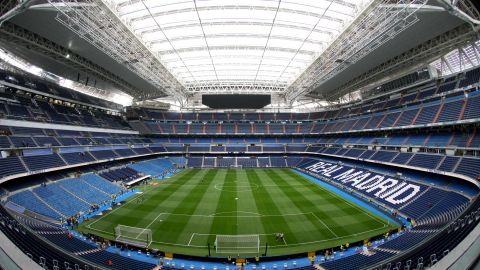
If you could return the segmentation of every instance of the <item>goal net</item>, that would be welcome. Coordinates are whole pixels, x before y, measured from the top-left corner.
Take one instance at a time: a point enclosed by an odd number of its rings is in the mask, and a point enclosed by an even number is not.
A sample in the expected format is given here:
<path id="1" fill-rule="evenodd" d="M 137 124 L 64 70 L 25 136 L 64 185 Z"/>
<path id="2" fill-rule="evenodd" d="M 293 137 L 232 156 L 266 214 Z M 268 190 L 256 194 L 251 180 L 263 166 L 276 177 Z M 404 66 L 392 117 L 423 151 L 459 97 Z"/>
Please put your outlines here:
<path id="1" fill-rule="evenodd" d="M 245 254 L 249 253 L 250 254 L 259 253 L 259 249 L 260 243 L 259 235 L 217 235 L 215 242 L 216 254 L 223 254 L 227 253 L 232 254 Z"/>
<path id="2" fill-rule="evenodd" d="M 125 243 L 131 245 L 142 247 L 147 247 L 151 244 L 152 240 L 152 232 L 150 229 L 134 227 L 123 225 L 117 225 L 115 228 L 115 240 L 118 242 Z"/>

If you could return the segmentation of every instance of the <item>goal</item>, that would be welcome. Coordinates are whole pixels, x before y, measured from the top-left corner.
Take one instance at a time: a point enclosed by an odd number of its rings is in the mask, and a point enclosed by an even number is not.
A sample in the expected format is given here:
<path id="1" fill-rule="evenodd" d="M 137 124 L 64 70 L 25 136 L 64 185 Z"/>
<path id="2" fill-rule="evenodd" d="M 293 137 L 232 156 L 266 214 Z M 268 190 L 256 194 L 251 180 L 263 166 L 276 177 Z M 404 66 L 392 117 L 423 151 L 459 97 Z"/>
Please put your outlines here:
<path id="1" fill-rule="evenodd" d="M 216 235 L 215 245 L 216 253 L 219 254 L 258 254 L 259 252 L 260 242 L 259 235 Z"/>
<path id="2" fill-rule="evenodd" d="M 151 229 L 134 227 L 123 225 L 117 225 L 115 228 L 115 241 L 119 242 L 140 247 L 147 247 L 151 244 L 152 240 L 152 233 Z"/>

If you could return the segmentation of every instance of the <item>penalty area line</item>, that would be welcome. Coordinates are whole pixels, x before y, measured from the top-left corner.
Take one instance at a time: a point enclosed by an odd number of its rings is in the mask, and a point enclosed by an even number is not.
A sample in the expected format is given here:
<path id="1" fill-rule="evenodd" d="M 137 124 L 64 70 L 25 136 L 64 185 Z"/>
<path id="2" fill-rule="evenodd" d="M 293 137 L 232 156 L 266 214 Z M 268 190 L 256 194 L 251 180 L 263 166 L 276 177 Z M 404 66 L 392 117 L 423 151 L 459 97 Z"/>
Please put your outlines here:
<path id="1" fill-rule="evenodd" d="M 192 241 L 194 236 L 196 233 L 192 233 L 192 234 L 188 243 L 187 246 L 190 246 L 191 242 Z"/>
<path id="2" fill-rule="evenodd" d="M 90 227 L 99 221 L 113 213 L 122 208 L 126 205 L 132 203 L 130 202 L 136 201 L 134 200 L 140 196 L 141 195 L 137 193 L 129 198 L 132 200 L 128 201 L 122 205 L 118 207 L 115 208 L 111 211 L 99 218 L 95 220 L 91 223 L 86 226 L 87 228 L 92 229 L 94 228 Z M 141 194 L 144 195 L 153 190 L 155 189 L 151 189 L 144 192 Z M 138 196 L 135 196 L 136 195 Z M 136 197 L 133 197 L 134 196 Z"/>
<path id="3" fill-rule="evenodd" d="M 143 230 L 143 231 L 139 233 L 135 239 L 139 239 L 137 238 L 146 231 L 161 215 L 166 214 L 164 213 L 159 213 L 154 220 L 149 223 Z"/>
<path id="4" fill-rule="evenodd" d="M 325 222 L 318 217 L 315 213 L 311 212 L 311 213 L 317 220 L 323 224 L 323 226 L 327 228 L 335 237 L 339 237 L 329 226 L 325 224 Z"/>
<path id="5" fill-rule="evenodd" d="M 328 189 L 320 184 L 316 183 L 312 180 L 301 175 L 303 180 L 310 183 L 315 183 L 317 187 L 321 189 L 330 193 L 338 198 L 339 198 L 347 204 L 359 210 L 364 214 L 381 224 L 384 225 L 387 223 L 375 214 L 373 216 L 371 212 L 371 211 L 351 201 L 345 197 L 339 194 Z M 328 178 L 324 177 L 320 177 L 320 179 L 316 178 L 325 184 L 333 186 L 333 187 L 337 189 L 339 188 L 331 184 Z M 391 222 L 387 219 L 388 225 Z M 297 173 L 294 169 L 293 172 Z"/>

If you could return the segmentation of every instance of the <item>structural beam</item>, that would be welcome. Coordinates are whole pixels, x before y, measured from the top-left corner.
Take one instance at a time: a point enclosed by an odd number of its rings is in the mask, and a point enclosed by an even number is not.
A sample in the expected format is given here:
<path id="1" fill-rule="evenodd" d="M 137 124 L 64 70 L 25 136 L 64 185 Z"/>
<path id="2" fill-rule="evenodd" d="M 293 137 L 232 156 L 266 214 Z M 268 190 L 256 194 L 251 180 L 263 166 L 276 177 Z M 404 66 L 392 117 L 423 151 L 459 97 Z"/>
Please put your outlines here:
<path id="1" fill-rule="evenodd" d="M 473 64 L 472 58 L 471 60 L 468 54 L 467 54 L 463 48 L 459 48 L 459 54 L 464 55 L 462 56 L 466 58 L 465 59 L 469 62 L 471 66 L 475 66 L 474 62 Z"/>
<path id="2" fill-rule="evenodd" d="M 425 5 L 427 0 L 396 1 L 386 0 L 375 0 L 362 13 L 335 41 L 322 54 L 303 74 L 288 87 L 285 95 L 287 100 L 291 101 L 312 91 L 347 68 L 361 59 L 417 22 L 416 11 Z"/>
<path id="3" fill-rule="evenodd" d="M 165 3 L 153 0 L 100 0 L 114 12 L 150 50 L 157 54 L 162 62 L 190 92 L 193 88 L 205 89 L 202 84 L 206 81 L 212 85 L 212 92 L 218 92 L 224 89 L 223 82 L 229 81 L 233 88 L 243 88 L 242 81 L 256 85 L 256 81 L 270 80 L 277 90 L 281 84 L 286 91 L 285 85 L 291 84 L 311 62 L 315 60 L 323 51 L 361 12 L 372 0 L 353 1 L 347 0 L 322 0 L 306 2 L 270 1 L 263 3 L 256 1 L 244 1 L 237 3 L 230 3 L 195 1 Z M 224 63 L 229 63 L 230 70 L 245 63 L 255 76 L 243 73 L 230 72 Z M 284 65 L 281 69 L 270 69 L 271 65 Z M 264 88 L 263 84 L 257 84 L 260 93 Z M 196 68 L 200 62 L 203 66 L 200 72 Z M 254 87 L 248 86 L 248 91 L 253 91 Z M 210 70 L 205 70 L 207 62 Z M 257 62 L 256 66 L 247 63 Z M 222 87 L 216 87 L 220 82 Z"/>
<path id="4" fill-rule="evenodd" d="M 80 37 L 90 43 L 98 49 L 148 82 L 156 88 L 156 91 L 148 92 L 145 91 L 140 95 L 135 96 L 136 99 L 143 100 L 161 96 L 165 94 L 169 95 L 180 101 L 187 98 L 187 94 L 184 87 L 160 62 L 157 55 L 149 50 L 140 40 L 138 40 L 129 27 L 121 21 L 113 11 L 100 0 L 62 0 L 58 1 L 54 0 L 48 0 L 51 5 L 55 7 L 58 11 L 56 19 Z"/>
<path id="5" fill-rule="evenodd" d="M 119 8 L 121 8 L 130 5 L 142 2 L 142 0 L 128 0 L 126 1 L 121 3 L 116 6 Z M 333 0 L 334 3 L 342 5 L 349 7 L 353 9 L 357 8 L 356 7 L 355 5 L 349 2 L 342 0 Z"/>
<path id="6" fill-rule="evenodd" d="M 240 10 L 238 9 L 247 10 L 260 10 L 264 11 L 277 12 L 277 7 L 261 6 L 253 6 L 231 5 L 226 5 L 224 6 L 217 6 L 209 7 L 211 6 L 204 7 L 192 8 L 178 9 L 166 11 L 158 12 L 142 16 L 136 17 L 132 19 L 132 23 L 150 19 L 153 17 L 158 17 L 174 15 L 184 13 L 194 13 L 197 11 L 201 12 L 201 11 L 224 10 Z M 314 12 L 295 10 L 284 8 L 279 8 L 278 12 L 290 13 L 313 17 L 320 17 L 323 15 Z M 324 15 L 323 19 L 339 23 L 343 23 L 343 20 L 333 17 Z"/>
<path id="7" fill-rule="evenodd" d="M 480 12 L 470 0 L 437 0 L 440 4 L 444 6 L 448 12 L 457 17 L 473 25 L 480 25 Z M 475 0 L 473 1 L 479 1 Z"/>
<path id="8" fill-rule="evenodd" d="M 22 12 L 28 8 L 31 4 L 31 3 L 35 1 L 29 0 L 4 0 L 0 1 L 0 26 L 6 21 L 10 19 L 16 15 Z"/>
<path id="9" fill-rule="evenodd" d="M 190 53 L 192 52 L 213 50 L 218 51 L 232 50 L 247 51 L 263 51 L 265 46 L 246 46 L 230 45 L 228 46 L 215 46 L 205 47 L 207 46 L 192 47 L 177 49 L 158 51 L 161 56 L 166 55 L 180 53 Z M 294 53 L 297 52 L 297 49 L 278 47 L 269 47 L 269 50 L 276 52 Z M 314 55 L 314 52 L 306 50 L 298 50 L 298 53 L 304 55 Z"/>
<path id="10" fill-rule="evenodd" d="M 450 64 L 445 58 L 444 56 L 441 57 L 442 65 L 444 65 L 448 68 L 451 73 L 454 73 L 455 72 L 451 65 Z"/>
<path id="11" fill-rule="evenodd" d="M 206 38 L 210 39 L 221 38 L 242 38 L 240 39 L 249 38 L 269 38 L 268 34 L 250 34 L 244 33 L 240 34 L 226 33 L 221 34 L 216 34 L 196 35 L 189 35 L 173 38 L 169 40 L 173 42 L 176 41 L 183 41 L 199 39 Z M 303 42 L 304 38 L 297 37 L 284 35 L 271 35 L 270 38 L 275 39 L 292 41 L 297 42 Z M 166 43 L 169 42 L 161 38 L 149 41 L 149 44 L 153 45 L 158 44 Z M 304 43 L 319 44 L 323 44 L 327 41 L 318 40 L 309 40 Z M 151 34 L 159 32 L 158 30 L 153 31 L 151 30 L 148 32 Z M 204 23 L 201 24 L 204 25 Z"/>
<path id="12" fill-rule="evenodd" d="M 406 72 L 417 69 L 422 66 L 426 66 L 433 61 L 443 55 L 455 49 L 470 43 L 477 39 L 478 29 L 473 29 L 469 24 L 464 24 L 458 27 L 417 46 L 408 51 L 403 53 L 372 69 L 355 78 L 336 89 L 329 95 L 325 97 L 330 100 L 335 100 L 348 93 L 379 80 L 385 77 L 389 74 L 393 74 L 397 72 Z"/>
<path id="13" fill-rule="evenodd" d="M 202 22 L 203 26 L 207 27 L 226 26 L 234 26 L 271 27 L 272 23 L 268 22 L 254 21 L 237 21 L 231 20 L 233 21 L 211 22 Z M 311 31 L 312 29 L 309 27 L 304 26 L 300 25 L 288 24 L 280 22 L 275 22 L 275 26 L 281 28 L 290 29 L 293 31 Z M 167 26 L 163 27 L 164 31 L 175 30 L 181 30 L 187 28 L 198 27 L 198 23 L 183 22 L 172 26 Z M 321 28 L 317 28 L 313 30 L 313 33 L 327 35 L 337 34 L 339 31 L 336 29 L 329 28 L 325 26 Z M 145 27 L 136 29 L 136 32 L 141 35 L 154 33 L 158 31 L 158 29 L 149 26 Z"/>
<path id="14" fill-rule="evenodd" d="M 26 29 L 16 25 L 7 21 L 0 28 L 0 41 L 17 45 L 30 50 L 33 50 L 58 62 L 71 67 L 82 72 L 89 73 L 111 83 L 127 93 L 134 97 L 141 95 L 141 90 L 135 88 L 130 84 L 118 76 L 79 55 L 74 53 L 66 48 L 59 45 Z"/>

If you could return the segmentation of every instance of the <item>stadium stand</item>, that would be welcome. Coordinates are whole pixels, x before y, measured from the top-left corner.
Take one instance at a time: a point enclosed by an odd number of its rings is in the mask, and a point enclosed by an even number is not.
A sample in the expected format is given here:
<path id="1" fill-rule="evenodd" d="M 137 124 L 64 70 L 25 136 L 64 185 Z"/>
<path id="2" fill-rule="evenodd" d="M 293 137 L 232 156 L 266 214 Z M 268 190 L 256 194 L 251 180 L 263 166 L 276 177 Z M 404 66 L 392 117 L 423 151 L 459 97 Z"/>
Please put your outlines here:
<path id="1" fill-rule="evenodd" d="M 100 172 L 99 175 L 106 179 L 111 181 L 113 182 L 117 181 L 128 182 L 137 178 L 139 178 L 139 173 L 135 170 L 129 167 L 126 167 L 122 168 L 109 169 L 106 171 Z"/>
<path id="2" fill-rule="evenodd" d="M 161 158 L 146 161 L 136 162 L 127 166 L 139 172 L 141 172 L 147 175 L 159 176 L 168 172 L 174 171 L 176 168 L 174 164 L 181 164 L 182 167 L 185 162 L 184 158 L 172 158 L 173 162 L 169 159 Z M 201 164 L 197 167 L 201 167 Z"/>
<path id="3" fill-rule="evenodd" d="M 151 177 L 160 180 L 171 176 L 184 168 L 293 168 L 287 171 L 305 174 L 325 187 L 348 193 L 356 200 L 403 224 L 401 229 L 375 238 L 373 245 L 358 243 L 350 252 L 336 247 L 318 252 L 313 265 L 303 265 L 304 269 L 335 269 L 420 270 L 438 263 L 479 226 L 480 136 L 478 125 L 480 118 L 480 72 L 478 54 L 480 43 L 469 40 L 471 46 L 456 50 L 461 63 L 457 73 L 442 76 L 454 54 L 439 56 L 440 66 L 433 65 L 393 80 L 398 74 L 383 74 L 387 81 L 368 82 L 368 86 L 343 84 L 358 90 L 355 94 L 342 97 L 323 92 L 317 79 L 309 85 L 303 76 L 319 76 L 315 71 L 298 68 L 299 74 L 292 73 L 290 63 L 277 79 L 302 76 L 300 80 L 282 81 L 285 92 L 275 90 L 265 81 L 270 50 L 268 42 L 256 72 L 255 83 L 266 83 L 261 88 L 288 105 L 271 106 L 261 110 L 206 110 L 194 96 L 215 83 L 207 81 L 201 87 L 167 75 L 175 65 L 168 65 L 157 86 L 155 74 L 160 74 L 157 63 L 169 58 L 169 53 L 160 51 L 161 56 L 145 65 L 146 55 L 137 55 L 118 47 L 121 58 L 110 53 L 101 53 L 119 65 L 106 69 L 97 63 L 83 62 L 75 52 L 59 54 L 62 60 L 85 64 L 93 74 L 85 80 L 79 70 L 77 82 L 96 96 L 111 94 L 110 99 L 95 97 L 58 85 L 56 76 L 36 76 L 20 70 L 20 66 L 35 68 L 29 65 L 13 65 L 4 59 L 3 46 L 0 52 L 0 195 L 0 228 L 2 233 L 24 253 L 45 269 L 99 269 L 112 261 L 111 269 L 153 269 L 164 250 L 130 249 L 139 256 L 125 256 L 114 240 L 107 245 L 96 235 L 80 235 L 63 223 L 72 217 L 88 220 L 101 207 L 101 212 L 124 202 L 116 199 L 130 190 L 138 191 L 128 183 Z M 318 52 L 307 49 L 314 43 L 306 39 L 303 50 L 287 48 L 296 38 L 280 39 L 286 43 L 276 49 L 280 53 L 295 52 L 292 65 L 305 55 L 317 56 Z M 341 72 L 358 61 L 340 48 L 332 61 L 334 70 Z M 181 102 L 183 93 L 171 104 L 140 104 L 150 98 L 172 98 L 172 93 L 186 87 L 190 100 Z M 206 269 L 203 263 L 226 260 L 196 257 L 196 265 L 162 265 L 167 269 Z M 290 255 L 280 258 L 268 258 L 273 264 L 247 264 L 246 270 L 280 268 L 283 261 L 291 259 Z M 111 101 L 118 88 L 135 98 L 135 105 L 126 107 Z M 186 70 L 175 73 L 179 78 L 200 76 L 188 70 L 188 58 L 181 59 Z M 302 104 L 303 100 L 290 99 L 298 85 L 302 85 L 300 98 L 312 97 L 312 102 Z M 228 46 L 207 44 L 211 63 L 218 49 L 226 50 Z M 222 63 L 215 63 L 216 83 L 222 84 Z M 193 51 L 188 45 L 185 49 L 173 47 L 171 51 L 178 55 Z M 328 19 L 343 25 L 351 24 L 330 14 Z M 357 3 L 335 3 L 359 11 Z M 157 31 L 145 28 L 137 41 L 142 44 L 145 33 Z M 224 86 L 234 92 L 243 81 Z M 127 1 L 108 14 L 134 4 Z M 144 47 L 163 46 L 161 40 Z M 327 29 L 328 35 L 334 32 L 342 33 L 341 29 Z M 177 111 L 166 110 L 167 105 L 181 108 Z M 97 28 L 114 30 L 115 24 Z M 112 92 L 95 87 L 99 79 L 99 87 L 112 88 Z M 301 22 L 288 28 L 301 29 Z M 125 68 L 128 76 L 117 76 Z M 320 98 L 325 98 L 326 106 L 320 106 Z M 323 30 L 315 29 L 314 34 L 323 35 Z M 291 12 L 282 6 L 277 12 Z M 272 31 L 271 40 L 279 39 Z M 91 43 L 101 49 L 104 44 Z M 7 20 L 5 30 L 13 22 Z M 126 21 L 130 28 L 136 24 Z M 179 41 L 172 38 L 169 45 Z M 450 73 L 457 69 L 449 66 Z M 135 72 L 148 72 L 141 76 Z M 287 266 L 283 269 L 301 268 Z"/>
<path id="4" fill-rule="evenodd" d="M 133 269 L 152 269 L 154 265 L 125 257 L 99 249 L 93 241 L 89 243 L 74 237 L 69 237 L 69 232 L 62 228 L 51 224 L 42 222 L 20 214 L 15 214 L 15 218 L 8 213 L 4 209 L 0 209 L 1 227 L 3 233 L 4 233 L 31 256 L 32 259 L 47 268 L 52 269 L 59 267 L 64 267 L 67 269 L 94 267 L 96 262 L 99 265 L 104 265 L 107 260 L 112 260 L 116 269 L 122 269 L 126 270 Z M 80 256 L 81 260 L 76 256 L 69 255 L 58 249 L 58 247 L 73 254 L 85 254 Z M 54 246 L 45 246 L 45 242 L 42 238 L 46 239 Z"/>

